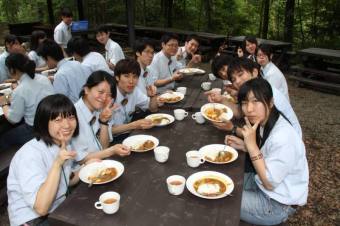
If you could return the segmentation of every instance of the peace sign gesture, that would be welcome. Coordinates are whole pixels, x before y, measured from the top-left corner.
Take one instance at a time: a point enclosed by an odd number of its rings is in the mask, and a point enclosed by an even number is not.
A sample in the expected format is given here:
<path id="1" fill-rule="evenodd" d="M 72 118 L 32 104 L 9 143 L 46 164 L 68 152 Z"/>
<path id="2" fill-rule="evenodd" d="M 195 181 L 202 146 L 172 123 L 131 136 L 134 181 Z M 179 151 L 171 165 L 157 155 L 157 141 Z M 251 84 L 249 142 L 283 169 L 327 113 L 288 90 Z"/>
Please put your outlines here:
<path id="1" fill-rule="evenodd" d="M 119 107 L 117 105 L 112 103 L 113 98 L 112 97 L 108 97 L 105 102 L 105 105 L 99 117 L 102 122 L 107 122 L 111 119 L 113 111 Z"/>
<path id="2" fill-rule="evenodd" d="M 246 125 L 244 125 L 241 131 L 244 138 L 244 141 L 246 146 L 248 150 L 250 149 L 254 149 L 252 148 L 257 147 L 256 140 L 256 131 L 260 122 L 258 121 L 256 121 L 254 125 L 252 125 L 247 117 L 245 117 L 245 119 Z"/>

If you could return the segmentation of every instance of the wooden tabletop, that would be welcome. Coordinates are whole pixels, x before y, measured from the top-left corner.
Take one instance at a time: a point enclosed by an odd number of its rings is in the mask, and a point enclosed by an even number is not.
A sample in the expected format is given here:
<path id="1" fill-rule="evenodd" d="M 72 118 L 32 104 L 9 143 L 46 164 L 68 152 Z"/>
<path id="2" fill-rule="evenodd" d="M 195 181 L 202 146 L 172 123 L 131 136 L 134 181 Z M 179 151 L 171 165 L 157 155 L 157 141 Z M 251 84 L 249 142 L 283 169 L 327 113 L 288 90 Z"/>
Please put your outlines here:
<path id="1" fill-rule="evenodd" d="M 292 44 L 288 42 L 284 42 L 275 40 L 270 40 L 257 38 L 259 44 L 264 44 L 269 45 L 275 48 L 291 48 L 292 46 Z M 229 37 L 229 41 L 233 42 L 242 43 L 245 37 L 246 36 L 235 36 L 230 38 Z"/>
<path id="2" fill-rule="evenodd" d="M 49 217 L 52 225 L 74 225 L 103 226 L 107 225 L 142 226 L 159 225 L 168 226 L 179 225 L 188 226 L 193 225 L 197 226 L 210 225 L 238 225 L 240 218 L 240 209 L 243 185 L 244 163 L 245 154 L 240 151 L 237 161 L 228 164 L 218 165 L 205 163 L 197 168 L 191 168 L 187 165 L 185 153 L 190 150 L 197 150 L 204 145 L 213 144 L 224 144 L 225 133 L 216 129 L 208 122 L 199 125 L 191 118 L 194 108 L 186 108 L 193 111 L 189 111 L 189 116 L 182 121 L 176 121 L 168 126 L 152 128 L 148 130 L 134 131 L 132 135 L 141 134 L 153 135 L 159 139 L 161 145 L 170 147 L 170 157 L 166 163 L 159 163 L 155 161 L 153 151 L 142 153 L 133 153 L 129 156 L 124 158 L 113 158 L 123 163 L 125 170 L 122 176 L 115 181 L 102 185 L 95 185 L 90 188 L 82 182 L 74 189 L 72 193 Z M 234 181 L 235 187 L 232 195 L 221 199 L 213 200 L 202 199 L 193 195 L 186 188 L 183 194 L 175 196 L 169 194 L 166 184 L 166 178 L 171 175 L 178 174 L 187 178 L 193 173 L 206 170 L 211 170 L 226 174 Z M 113 215 L 106 215 L 100 210 L 94 209 L 94 204 L 102 193 L 108 191 L 117 191 L 121 196 L 120 210 Z M 188 93 L 182 106 L 189 106 L 189 101 L 196 100 L 197 106 L 206 102 L 206 98 L 202 96 L 204 92 L 196 86 L 207 79 L 207 75 L 186 77 L 181 84 L 188 86 Z M 160 111 L 174 115 L 171 107 L 165 107 Z M 191 99 L 192 94 L 197 96 Z M 219 82 L 214 82 L 215 86 Z"/>
<path id="3" fill-rule="evenodd" d="M 299 54 L 313 56 L 320 56 L 318 57 L 333 59 L 340 60 L 340 50 L 327 49 L 319 48 L 306 48 L 308 49 L 304 49 L 299 51 L 298 50 Z"/>

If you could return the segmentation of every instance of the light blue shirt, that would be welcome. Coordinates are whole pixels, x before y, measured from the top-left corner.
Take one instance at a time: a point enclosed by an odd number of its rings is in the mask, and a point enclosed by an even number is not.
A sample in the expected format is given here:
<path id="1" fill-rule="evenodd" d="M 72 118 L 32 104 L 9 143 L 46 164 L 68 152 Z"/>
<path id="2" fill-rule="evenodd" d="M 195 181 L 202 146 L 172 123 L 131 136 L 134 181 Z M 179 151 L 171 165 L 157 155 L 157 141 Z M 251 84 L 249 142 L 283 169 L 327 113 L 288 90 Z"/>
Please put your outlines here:
<path id="1" fill-rule="evenodd" d="M 105 60 L 108 61 L 113 64 L 116 65 L 118 61 L 122 60 L 120 59 L 125 59 L 125 57 L 122 49 L 119 44 L 115 42 L 111 39 L 108 39 L 108 40 L 105 46 L 105 51 L 106 49 L 105 56 Z"/>
<path id="2" fill-rule="evenodd" d="M 177 61 L 175 56 L 172 56 L 170 59 L 166 56 L 165 55 L 162 50 L 161 51 L 154 55 L 152 62 L 148 67 L 148 68 L 152 71 L 153 81 L 167 79 L 171 78 L 171 77 L 176 70 L 180 69 L 179 63 Z M 157 87 L 158 92 L 162 93 L 163 92 L 170 89 L 174 89 L 175 85 L 175 82 L 171 82 L 163 86 Z M 169 62 L 171 58 L 171 62 L 169 66 L 169 63 Z"/>
<path id="3" fill-rule="evenodd" d="M 6 59 L 9 54 L 7 51 L 4 51 L 0 56 L 0 83 L 1 83 L 5 80 L 9 78 L 9 72 L 7 66 L 5 64 Z"/>
<path id="4" fill-rule="evenodd" d="M 276 88 L 277 89 L 289 100 L 288 87 L 287 82 L 282 72 L 278 69 L 274 63 L 270 62 L 264 67 L 262 67 L 263 77 L 265 79 L 271 84 L 271 86 Z"/>
<path id="5" fill-rule="evenodd" d="M 54 94 L 53 86 L 49 80 L 45 77 L 39 74 L 35 74 L 34 79 L 31 79 L 27 74 L 23 74 L 19 80 L 19 84 L 17 88 L 13 90 L 11 104 L 9 110 L 8 117 L 7 119 L 12 123 L 16 123 L 20 122 L 23 116 L 27 125 L 33 126 L 34 118 L 36 111 L 36 109 L 40 101 L 46 96 Z"/>
<path id="6" fill-rule="evenodd" d="M 8 212 L 11 225 L 20 225 L 33 219 L 40 217 L 33 208 L 37 197 L 37 194 L 40 188 L 46 180 L 49 172 L 58 154 L 60 149 L 57 145 L 47 146 L 42 140 L 38 141 L 34 138 L 23 146 L 16 153 L 11 162 L 7 182 L 8 206 Z M 68 160 L 63 164 L 63 168 L 65 175 L 61 172 L 58 189 L 54 200 L 49 210 L 49 213 L 53 212 L 65 199 L 65 196 L 69 182 L 71 171 L 72 160 Z M 69 146 L 66 149 L 71 150 Z"/>
<path id="7" fill-rule="evenodd" d="M 260 189 L 271 198 L 283 204 L 290 205 L 305 205 L 307 202 L 308 190 L 309 174 L 305 148 L 304 144 L 300 136 L 284 118 L 280 116 L 261 149 L 264 159 L 266 167 L 266 177 L 274 189 L 271 191 L 264 188 L 261 181 L 257 175 L 255 175 L 255 180 Z"/>
<path id="8" fill-rule="evenodd" d="M 84 56 L 81 64 L 87 68 L 90 72 L 90 74 L 96 71 L 102 70 L 107 72 L 112 75 L 113 75 L 113 70 L 112 72 L 106 62 L 105 58 L 99 53 L 95 52 L 91 52 Z"/>
<path id="9" fill-rule="evenodd" d="M 152 73 L 148 67 L 146 70 L 142 69 L 144 68 L 141 68 L 141 72 L 138 81 L 137 86 L 143 94 L 147 95 L 147 91 L 146 87 L 154 84 Z M 147 76 L 145 77 L 144 78 L 144 73 L 145 71 L 147 72 Z"/>
<path id="10" fill-rule="evenodd" d="M 273 98 L 274 104 L 278 110 L 284 114 L 290 122 L 292 126 L 301 138 L 302 138 L 302 130 L 298 119 L 290 103 L 286 97 L 278 90 L 274 87 L 272 85 L 273 94 Z"/>
<path id="11" fill-rule="evenodd" d="M 66 95 L 74 103 L 78 101 L 80 93 L 90 74 L 79 62 L 75 61 L 69 61 L 64 59 L 59 61 L 57 65 L 57 71 L 55 75 L 54 74 L 54 79 L 53 86 L 56 93 L 60 93 Z"/>
<path id="12" fill-rule="evenodd" d="M 75 160 L 80 161 L 87 156 L 88 153 L 93 152 L 100 151 L 102 148 L 100 143 L 96 135 L 100 128 L 99 119 L 99 111 L 91 112 L 84 102 L 82 98 L 75 103 L 75 106 L 79 123 L 79 133 L 78 137 L 72 139 L 71 143 L 73 148 L 77 151 L 77 156 Z M 93 117 L 96 117 L 96 119 L 92 125 L 90 123 Z"/>
<path id="13" fill-rule="evenodd" d="M 28 57 L 33 61 L 35 62 L 36 66 L 36 68 L 38 68 L 42 67 L 47 66 L 46 62 L 42 57 L 38 55 L 36 51 L 33 50 L 28 53 Z"/>

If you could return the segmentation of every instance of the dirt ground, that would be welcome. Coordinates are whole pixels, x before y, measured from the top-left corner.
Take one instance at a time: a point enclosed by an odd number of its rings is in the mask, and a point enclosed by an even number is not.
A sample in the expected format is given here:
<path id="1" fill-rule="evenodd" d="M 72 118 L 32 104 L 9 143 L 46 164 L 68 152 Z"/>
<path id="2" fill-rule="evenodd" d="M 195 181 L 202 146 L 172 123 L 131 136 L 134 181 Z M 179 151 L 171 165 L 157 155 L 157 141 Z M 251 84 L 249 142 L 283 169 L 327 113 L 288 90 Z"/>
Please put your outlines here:
<path id="1" fill-rule="evenodd" d="M 298 208 L 297 213 L 291 217 L 285 225 L 291 225 L 295 226 L 310 225 L 323 226 L 340 225 L 340 189 L 340 131 L 340 96 L 331 95 L 315 91 L 311 89 L 297 88 L 293 82 L 289 81 L 289 92 L 292 105 L 300 121 L 303 131 L 306 148 L 310 174 L 309 193 L 308 202 L 306 206 Z M 9 226 L 7 213 L 6 209 L 0 208 L 0 226 Z"/>

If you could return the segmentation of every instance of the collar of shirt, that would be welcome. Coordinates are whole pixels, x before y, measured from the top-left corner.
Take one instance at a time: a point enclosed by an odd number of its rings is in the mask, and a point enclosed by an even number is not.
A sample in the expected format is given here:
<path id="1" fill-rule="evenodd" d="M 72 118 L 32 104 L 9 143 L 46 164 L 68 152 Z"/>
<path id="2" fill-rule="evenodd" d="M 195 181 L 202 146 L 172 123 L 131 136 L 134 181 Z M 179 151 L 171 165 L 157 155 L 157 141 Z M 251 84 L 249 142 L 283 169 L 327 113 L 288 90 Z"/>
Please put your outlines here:
<path id="1" fill-rule="evenodd" d="M 271 61 L 269 62 L 263 67 L 261 67 L 262 71 L 263 71 L 263 75 L 266 76 L 267 72 L 270 70 L 272 63 Z"/>
<path id="2" fill-rule="evenodd" d="M 65 59 L 60 60 L 57 64 L 57 69 L 61 69 L 60 68 L 65 62 L 69 62 Z"/>
<path id="3" fill-rule="evenodd" d="M 83 100 L 83 98 L 82 98 L 80 99 L 79 100 L 79 106 L 86 121 L 86 122 L 90 123 L 93 117 L 96 117 L 98 113 L 97 111 L 93 112 L 90 111 L 86 105 Z"/>
<path id="4" fill-rule="evenodd" d="M 18 83 L 20 84 L 24 84 L 27 80 L 28 82 L 28 79 L 31 79 L 25 72 L 20 78 Z"/>
<path id="5" fill-rule="evenodd" d="M 169 59 L 164 53 L 162 49 L 161 52 L 161 57 L 164 58 L 164 61 L 165 59 L 168 64 L 169 65 L 170 65 L 174 62 L 172 58 L 172 57 L 171 55 Z"/>
<path id="6" fill-rule="evenodd" d="M 111 41 L 110 37 L 105 45 L 105 50 L 108 51 L 109 50 L 111 45 L 112 45 L 113 41 L 112 39 Z"/>
<path id="7" fill-rule="evenodd" d="M 121 102 L 123 99 L 127 99 L 129 100 L 131 95 L 134 93 L 123 95 L 120 91 L 118 87 L 115 89 L 117 89 L 117 93 L 116 100 L 115 102 L 119 104 L 121 106 L 122 106 Z M 137 88 L 136 86 L 135 89 Z"/>

